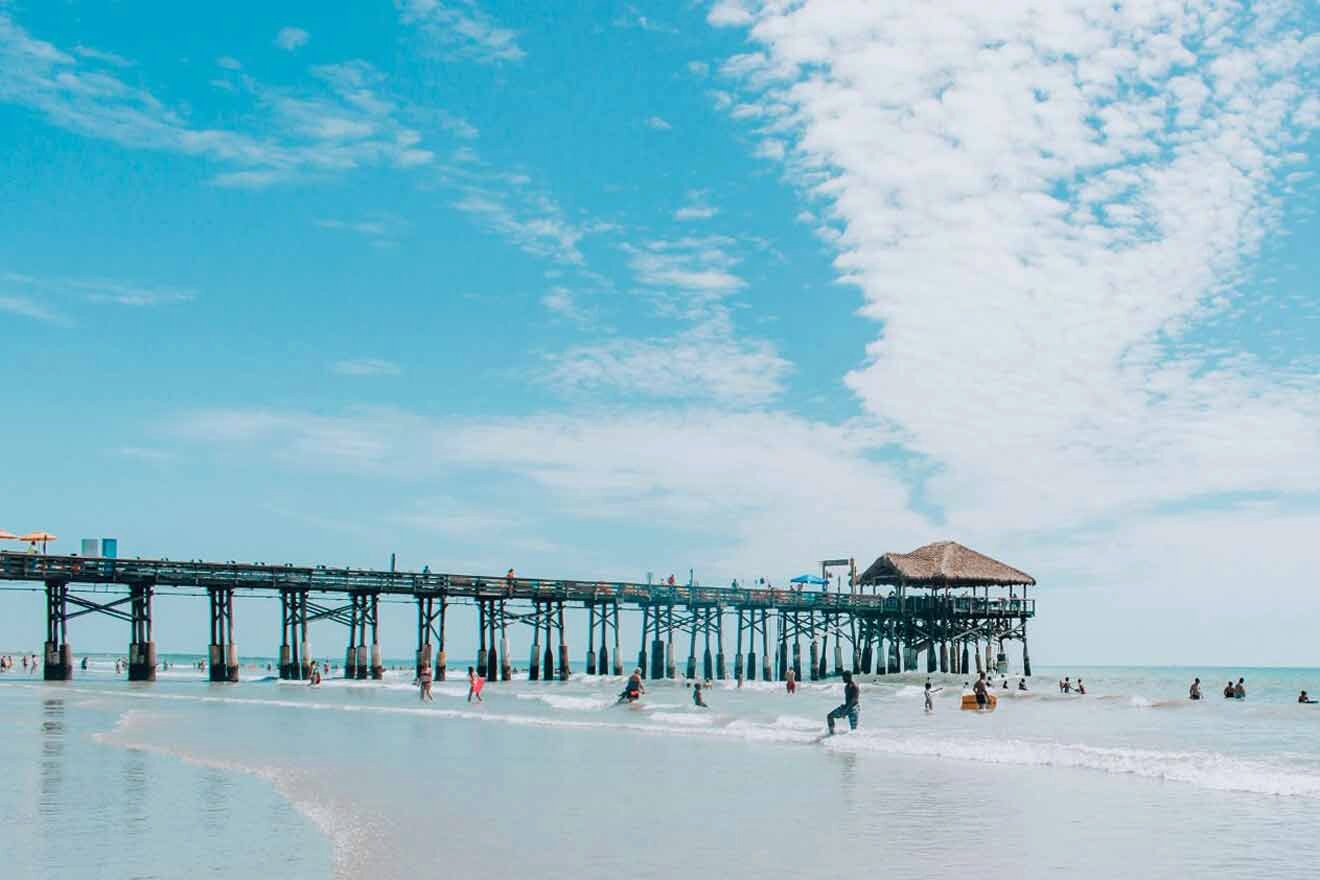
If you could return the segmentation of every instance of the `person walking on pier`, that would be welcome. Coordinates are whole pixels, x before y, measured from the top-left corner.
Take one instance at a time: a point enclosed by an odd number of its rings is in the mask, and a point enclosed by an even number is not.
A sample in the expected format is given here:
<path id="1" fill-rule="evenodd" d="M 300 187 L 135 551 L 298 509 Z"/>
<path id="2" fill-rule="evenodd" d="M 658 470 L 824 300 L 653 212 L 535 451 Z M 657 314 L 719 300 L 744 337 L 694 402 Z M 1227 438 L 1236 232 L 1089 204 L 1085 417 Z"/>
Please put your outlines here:
<path id="1" fill-rule="evenodd" d="M 475 698 L 477 702 L 484 702 L 481 693 L 485 683 L 485 679 L 477 673 L 474 667 L 469 666 L 468 672 L 470 687 L 468 697 L 469 704 Z"/>
<path id="2" fill-rule="evenodd" d="M 854 681 L 851 672 L 845 671 L 842 674 L 845 690 L 845 702 L 827 714 L 827 721 L 828 731 L 831 735 L 835 733 L 835 719 L 847 717 L 851 730 L 855 730 L 858 724 L 859 712 L 860 688 Z"/>
<path id="3" fill-rule="evenodd" d="M 1199 701 L 1202 697 L 1199 677 L 1196 677 L 1190 686 L 1189 691 L 1189 700 Z"/>

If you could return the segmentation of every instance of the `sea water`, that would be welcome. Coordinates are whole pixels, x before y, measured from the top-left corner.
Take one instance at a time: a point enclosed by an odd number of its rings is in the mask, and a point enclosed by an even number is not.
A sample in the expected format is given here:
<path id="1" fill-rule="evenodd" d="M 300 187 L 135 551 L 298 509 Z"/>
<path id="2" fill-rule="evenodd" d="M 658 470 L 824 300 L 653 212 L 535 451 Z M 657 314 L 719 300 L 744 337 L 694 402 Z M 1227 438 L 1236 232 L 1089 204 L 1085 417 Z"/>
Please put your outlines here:
<path id="1" fill-rule="evenodd" d="M 182 657 L 153 684 L 131 684 L 115 676 L 110 658 L 98 658 L 72 682 L 45 684 L 20 670 L 0 676 L 0 849 L 11 877 L 536 877 L 824 877 L 880 872 L 912 877 L 1315 877 L 1320 850 L 1320 707 L 1295 703 L 1299 689 L 1320 691 L 1320 670 L 1106 668 L 1039 670 L 1024 693 L 1012 677 L 993 714 L 959 711 L 964 676 L 934 675 L 936 711 L 923 712 L 924 673 L 862 678 L 860 729 L 825 738 L 825 714 L 842 700 L 840 682 L 803 682 L 791 697 L 781 684 L 717 682 L 698 709 L 682 681 L 650 682 L 639 705 L 617 705 L 619 678 L 575 675 L 570 682 L 490 682 L 483 703 L 469 703 L 463 675 L 434 685 L 435 702 L 421 703 L 410 671 L 389 670 L 381 683 L 327 678 L 319 688 L 267 677 L 264 660 L 247 665 L 241 684 L 211 684 Z M 1088 695 L 1060 694 L 1055 683 L 1065 674 L 1085 679 Z M 1220 698 L 1224 682 L 1246 677 L 1247 701 Z M 1188 701 L 1187 685 L 1199 674 L 1206 699 Z"/>

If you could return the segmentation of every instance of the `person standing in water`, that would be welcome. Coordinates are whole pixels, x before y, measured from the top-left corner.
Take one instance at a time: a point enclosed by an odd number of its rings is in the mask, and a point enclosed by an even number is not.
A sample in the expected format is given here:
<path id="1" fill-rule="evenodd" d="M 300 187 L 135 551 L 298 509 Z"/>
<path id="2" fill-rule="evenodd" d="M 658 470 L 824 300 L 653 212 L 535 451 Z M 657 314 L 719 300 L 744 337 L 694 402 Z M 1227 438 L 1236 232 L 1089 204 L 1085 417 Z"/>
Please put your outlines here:
<path id="1" fill-rule="evenodd" d="M 858 724 L 859 710 L 860 688 L 854 681 L 851 672 L 845 671 L 842 674 L 845 690 L 845 702 L 827 714 L 827 721 L 828 731 L 831 735 L 835 733 L 835 722 L 837 718 L 847 717 L 851 730 L 855 730 Z"/>
<path id="2" fill-rule="evenodd" d="M 791 695 L 795 693 L 797 688 L 796 681 L 796 670 L 791 666 L 789 666 L 786 672 L 785 680 L 787 693 Z"/>
<path id="3" fill-rule="evenodd" d="M 976 698 L 978 709 L 984 709 L 988 702 L 988 686 L 984 672 L 982 672 L 973 686 L 973 690 Z"/>
<path id="4" fill-rule="evenodd" d="M 709 708 L 703 698 L 703 684 L 697 681 L 693 686 L 693 702 L 696 707 Z"/>
<path id="5" fill-rule="evenodd" d="M 1028 690 L 1027 683 L 1025 677 L 1021 677 L 1018 684 L 1018 691 L 1024 691 Z"/>
<path id="6" fill-rule="evenodd" d="M 937 691 L 932 689 L 932 682 L 928 679 L 925 684 L 924 695 L 924 711 L 927 713 L 932 713 L 934 709 L 933 696 Z"/>
<path id="7" fill-rule="evenodd" d="M 433 679 L 432 665 L 428 664 L 423 665 L 419 678 L 419 701 L 433 701 L 432 687 Z"/>
<path id="8" fill-rule="evenodd" d="M 1306 690 L 1301 690 L 1299 697 L 1297 701 L 1299 703 L 1305 704 L 1316 703 L 1317 701 L 1309 697 Z"/>
<path id="9" fill-rule="evenodd" d="M 1233 695 L 1235 699 L 1241 700 L 1246 698 L 1246 693 L 1244 681 L 1244 678 L 1240 677 L 1234 689 Z"/>
<path id="10" fill-rule="evenodd" d="M 1189 699 L 1194 700 L 1200 700 L 1202 697 L 1199 677 L 1196 677 L 1189 688 Z"/>
<path id="11" fill-rule="evenodd" d="M 468 670 L 470 688 L 468 698 L 469 704 L 475 698 L 477 702 L 484 702 L 481 696 L 481 691 L 484 686 L 485 681 L 483 677 L 476 672 L 474 668 L 470 666 Z"/>
<path id="12" fill-rule="evenodd" d="M 642 681 L 642 670 L 636 667 L 626 682 L 624 691 L 620 695 L 619 702 L 627 702 L 631 703 L 636 702 L 645 691 L 644 685 Z"/>

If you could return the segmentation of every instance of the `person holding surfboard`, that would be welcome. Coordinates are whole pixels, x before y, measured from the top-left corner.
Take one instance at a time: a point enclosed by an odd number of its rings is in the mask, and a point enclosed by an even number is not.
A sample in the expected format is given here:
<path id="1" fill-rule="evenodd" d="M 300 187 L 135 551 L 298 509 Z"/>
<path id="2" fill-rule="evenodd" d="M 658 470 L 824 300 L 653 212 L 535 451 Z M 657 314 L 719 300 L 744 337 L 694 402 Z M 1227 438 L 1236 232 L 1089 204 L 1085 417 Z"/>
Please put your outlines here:
<path id="1" fill-rule="evenodd" d="M 851 730 L 855 730 L 858 725 L 860 689 L 853 679 L 852 673 L 845 670 L 842 674 L 845 688 L 845 702 L 826 715 L 829 735 L 835 733 L 835 722 L 837 718 L 847 717 Z"/>

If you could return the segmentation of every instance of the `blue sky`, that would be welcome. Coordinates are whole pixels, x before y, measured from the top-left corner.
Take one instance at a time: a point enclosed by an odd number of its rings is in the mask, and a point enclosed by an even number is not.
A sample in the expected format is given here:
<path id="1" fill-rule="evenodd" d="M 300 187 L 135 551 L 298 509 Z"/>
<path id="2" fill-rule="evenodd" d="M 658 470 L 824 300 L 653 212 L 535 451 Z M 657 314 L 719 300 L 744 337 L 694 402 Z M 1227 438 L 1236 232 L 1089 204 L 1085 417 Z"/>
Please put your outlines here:
<path id="1" fill-rule="evenodd" d="M 0 3 L 0 319 L 7 330 L 0 361 L 8 382 L 0 528 L 54 530 L 69 551 L 80 536 L 117 535 L 129 554 L 370 565 L 397 553 L 404 567 L 630 578 L 695 568 L 702 581 L 797 574 L 825 556 L 873 556 L 951 537 L 1031 571 L 1042 582 L 1038 651 L 1054 661 L 1314 662 L 1320 431 L 1317 385 L 1317 10 L 1302 4 L 1019 4 L 926 6 L 853 2 L 586 4 L 463 2 L 243 5 L 219 20 L 188 4 Z M 33 645 L 41 630 L 36 596 L 7 597 L 0 645 Z M 184 649 L 203 609 L 178 608 L 161 644 Z M 116 623 L 79 621 L 96 648 L 118 645 Z M 253 641 L 274 641 L 275 623 L 252 621 Z"/>

